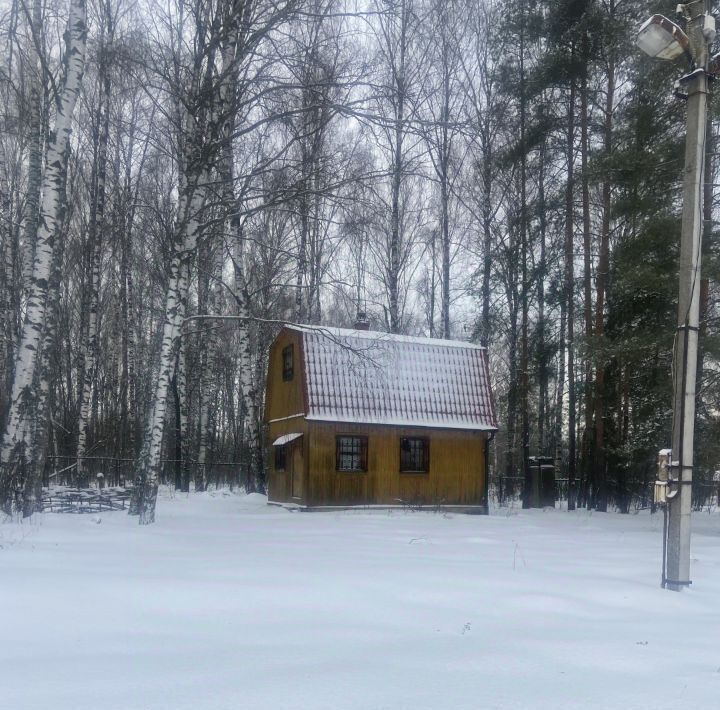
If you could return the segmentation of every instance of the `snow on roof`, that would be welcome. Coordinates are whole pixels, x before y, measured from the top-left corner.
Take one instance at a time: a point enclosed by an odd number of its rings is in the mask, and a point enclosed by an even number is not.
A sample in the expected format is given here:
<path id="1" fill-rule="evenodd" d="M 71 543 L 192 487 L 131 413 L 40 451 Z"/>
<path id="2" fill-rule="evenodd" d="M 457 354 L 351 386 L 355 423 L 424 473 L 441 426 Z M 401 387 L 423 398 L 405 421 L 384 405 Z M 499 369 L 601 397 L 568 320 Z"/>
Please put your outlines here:
<path id="1" fill-rule="evenodd" d="M 490 386 L 486 348 L 469 343 L 345 329 L 307 326 L 287 326 L 303 333 L 304 364 L 308 398 L 307 419 L 316 420 L 476 430 L 497 430 L 496 419 Z"/>
<path id="2" fill-rule="evenodd" d="M 303 436 L 303 433 L 291 433 L 283 435 L 279 437 L 272 442 L 272 446 L 282 446 L 295 440 Z"/>
<path id="3" fill-rule="evenodd" d="M 464 341 L 439 339 L 419 336 L 413 336 L 366 330 L 349 329 L 322 325 L 288 324 L 284 326 L 292 330 L 308 333 L 322 334 L 331 340 L 351 338 L 374 341 L 436 345 L 440 344 L 446 347 L 453 347 L 468 348 L 478 350 L 487 350 L 484 346 Z M 362 347 L 368 347 L 367 343 Z"/>

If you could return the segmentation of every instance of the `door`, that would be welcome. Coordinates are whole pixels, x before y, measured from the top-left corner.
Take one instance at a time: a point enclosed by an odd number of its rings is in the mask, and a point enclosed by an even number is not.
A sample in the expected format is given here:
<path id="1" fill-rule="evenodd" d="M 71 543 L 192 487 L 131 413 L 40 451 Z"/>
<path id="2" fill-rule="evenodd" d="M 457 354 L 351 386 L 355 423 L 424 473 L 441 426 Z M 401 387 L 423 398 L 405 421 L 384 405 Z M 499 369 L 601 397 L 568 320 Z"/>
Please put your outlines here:
<path id="1" fill-rule="evenodd" d="M 291 455 L 292 459 L 291 468 L 292 473 L 291 492 L 293 498 L 303 499 L 304 469 L 303 448 L 302 437 L 292 443 Z"/>

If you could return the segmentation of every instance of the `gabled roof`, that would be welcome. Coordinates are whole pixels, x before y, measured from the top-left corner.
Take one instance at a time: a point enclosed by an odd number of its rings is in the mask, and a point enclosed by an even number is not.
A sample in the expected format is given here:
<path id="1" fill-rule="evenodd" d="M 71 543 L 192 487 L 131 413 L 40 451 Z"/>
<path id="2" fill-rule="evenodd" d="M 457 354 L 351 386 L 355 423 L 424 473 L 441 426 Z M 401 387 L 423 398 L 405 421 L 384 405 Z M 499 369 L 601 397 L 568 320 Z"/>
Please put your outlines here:
<path id="1" fill-rule="evenodd" d="M 369 331 L 310 326 L 287 326 L 303 333 L 304 370 L 307 398 L 306 419 L 313 420 L 492 431 L 498 429 L 490 385 L 487 353 L 484 347 L 464 342 L 395 335 Z"/>

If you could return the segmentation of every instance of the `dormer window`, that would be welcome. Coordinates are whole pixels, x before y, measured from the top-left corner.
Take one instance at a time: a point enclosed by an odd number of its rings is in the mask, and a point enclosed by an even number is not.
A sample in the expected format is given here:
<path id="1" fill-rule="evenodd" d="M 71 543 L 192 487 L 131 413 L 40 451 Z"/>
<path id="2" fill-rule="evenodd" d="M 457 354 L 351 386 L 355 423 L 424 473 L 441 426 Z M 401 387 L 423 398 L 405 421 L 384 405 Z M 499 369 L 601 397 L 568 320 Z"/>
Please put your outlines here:
<path id="1" fill-rule="evenodd" d="M 283 379 L 285 381 L 292 381 L 294 374 L 294 350 L 293 345 L 289 345 L 282 350 L 282 357 Z"/>

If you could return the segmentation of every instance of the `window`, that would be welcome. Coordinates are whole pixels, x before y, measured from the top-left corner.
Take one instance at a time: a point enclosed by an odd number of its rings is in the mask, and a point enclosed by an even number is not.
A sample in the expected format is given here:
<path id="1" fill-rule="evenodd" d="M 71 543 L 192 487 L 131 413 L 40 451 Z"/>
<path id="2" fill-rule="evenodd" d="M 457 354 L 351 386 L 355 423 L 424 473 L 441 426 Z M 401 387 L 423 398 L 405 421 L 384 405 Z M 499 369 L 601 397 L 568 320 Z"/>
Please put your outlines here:
<path id="1" fill-rule="evenodd" d="M 289 381 L 293 379 L 294 372 L 293 367 L 293 345 L 289 345 L 282 350 L 282 357 L 283 379 L 285 381 Z"/>
<path id="2" fill-rule="evenodd" d="M 336 470 L 347 472 L 362 472 L 367 471 L 367 437 L 351 436 L 336 436 Z"/>
<path id="3" fill-rule="evenodd" d="M 400 472 L 429 472 L 429 440 L 426 438 L 400 438 Z"/>
<path id="4" fill-rule="evenodd" d="M 284 471 L 286 467 L 287 449 L 286 444 L 281 446 L 274 446 L 274 469 L 277 471 Z"/>

